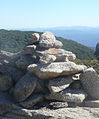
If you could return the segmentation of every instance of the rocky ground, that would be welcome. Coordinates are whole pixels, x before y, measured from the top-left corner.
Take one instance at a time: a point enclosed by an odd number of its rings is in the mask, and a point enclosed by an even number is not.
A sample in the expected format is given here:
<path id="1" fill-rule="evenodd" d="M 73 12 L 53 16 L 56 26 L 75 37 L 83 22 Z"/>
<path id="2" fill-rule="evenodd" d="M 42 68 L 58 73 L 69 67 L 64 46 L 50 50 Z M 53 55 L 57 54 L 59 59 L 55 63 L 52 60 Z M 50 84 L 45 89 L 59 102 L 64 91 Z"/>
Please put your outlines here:
<path id="1" fill-rule="evenodd" d="M 31 40 L 29 41 L 29 45 L 25 47 L 23 51 L 15 54 L 4 51 L 0 51 L 0 119 L 98 119 L 99 117 L 99 78 L 97 74 L 93 68 L 88 68 L 84 65 L 78 65 L 73 62 L 76 58 L 76 55 L 69 51 L 62 49 L 63 44 L 55 38 L 55 36 L 50 32 L 46 32 L 41 35 L 41 37 L 38 33 L 34 33 Z"/>

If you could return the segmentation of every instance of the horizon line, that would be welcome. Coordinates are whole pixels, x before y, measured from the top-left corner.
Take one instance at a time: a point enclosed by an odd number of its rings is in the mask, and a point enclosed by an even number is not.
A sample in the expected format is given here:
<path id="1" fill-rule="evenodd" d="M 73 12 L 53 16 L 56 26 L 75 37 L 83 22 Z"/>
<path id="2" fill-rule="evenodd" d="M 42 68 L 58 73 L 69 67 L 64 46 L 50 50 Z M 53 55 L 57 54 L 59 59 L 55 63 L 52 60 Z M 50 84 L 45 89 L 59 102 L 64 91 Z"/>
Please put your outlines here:
<path id="1" fill-rule="evenodd" d="M 0 28 L 1 31 L 1 29 L 10 30 L 16 30 L 29 29 L 40 29 L 44 28 L 42 29 L 55 28 L 63 28 L 76 27 L 81 27 L 94 28 L 99 28 L 99 26 L 91 26 L 79 25 L 72 25 L 68 26 L 57 26 L 51 27 L 53 26 L 49 27 L 50 26 L 46 27 L 48 26 L 44 27 L 43 26 L 41 27 L 26 27 L 20 28 L 22 27 L 18 28 L 17 27 L 15 28 L 6 28 L 8 27 L 4 28 Z"/>

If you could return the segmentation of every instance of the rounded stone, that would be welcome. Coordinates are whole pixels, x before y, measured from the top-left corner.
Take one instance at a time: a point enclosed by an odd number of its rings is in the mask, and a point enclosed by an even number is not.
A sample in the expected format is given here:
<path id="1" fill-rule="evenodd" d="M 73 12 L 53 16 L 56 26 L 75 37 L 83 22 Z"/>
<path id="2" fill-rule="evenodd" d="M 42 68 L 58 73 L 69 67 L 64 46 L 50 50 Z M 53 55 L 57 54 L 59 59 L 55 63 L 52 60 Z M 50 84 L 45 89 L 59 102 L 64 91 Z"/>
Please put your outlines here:
<path id="1" fill-rule="evenodd" d="M 36 77 L 31 73 L 29 72 L 23 76 L 16 84 L 13 90 L 13 94 L 14 98 L 16 101 L 17 102 L 21 102 L 28 98 L 32 93 L 35 89 L 36 87 L 36 80 L 37 82 Z"/>
<path id="2" fill-rule="evenodd" d="M 32 44 L 39 41 L 40 37 L 41 36 L 37 33 L 33 33 L 32 36 L 31 41 L 30 39 L 30 44 Z"/>
<path id="3" fill-rule="evenodd" d="M 89 68 L 85 70 L 84 71 L 80 76 L 80 79 L 84 89 L 88 94 L 90 96 L 95 99 L 99 99 L 99 79 L 98 75 L 94 69 L 93 68 Z"/>

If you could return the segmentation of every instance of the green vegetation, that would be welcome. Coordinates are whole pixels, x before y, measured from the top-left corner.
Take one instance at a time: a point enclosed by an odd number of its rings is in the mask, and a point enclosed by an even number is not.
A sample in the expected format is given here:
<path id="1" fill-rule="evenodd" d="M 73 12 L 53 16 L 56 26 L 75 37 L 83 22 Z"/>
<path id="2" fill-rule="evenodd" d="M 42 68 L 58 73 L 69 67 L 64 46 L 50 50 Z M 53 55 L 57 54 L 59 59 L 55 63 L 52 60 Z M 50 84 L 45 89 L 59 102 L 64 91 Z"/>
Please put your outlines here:
<path id="1" fill-rule="evenodd" d="M 96 48 L 95 54 L 98 60 L 99 58 L 99 43 L 97 43 Z"/>
<path id="2" fill-rule="evenodd" d="M 33 31 L 23 31 L 9 30 L 10 31 L 6 30 L 0 30 L 0 49 L 5 50 L 11 52 L 16 52 L 21 51 L 24 47 L 25 46 L 26 46 L 31 38 L 31 35 L 35 32 Z M 95 58 L 94 54 L 94 50 L 93 50 L 89 48 L 74 41 L 65 39 L 60 37 L 57 37 L 57 40 L 61 41 L 63 43 L 63 47 L 65 50 L 72 51 L 75 55 L 76 53 L 77 58 L 80 59 L 93 59 Z"/>
<path id="3" fill-rule="evenodd" d="M 21 51 L 24 47 L 24 46 L 28 44 L 29 39 L 31 39 L 31 34 L 34 32 L 30 31 L 31 32 L 23 31 L 25 32 L 21 31 L 17 31 L 11 30 L 10 31 L 6 30 L 0 30 L 0 49 L 5 50 L 11 52 L 16 52 Z"/>
<path id="4" fill-rule="evenodd" d="M 76 59 L 74 62 L 77 64 L 83 64 L 89 67 L 93 67 L 96 71 L 99 75 L 99 60 L 94 60 L 96 59 L 92 60 L 82 60 Z"/>
<path id="5" fill-rule="evenodd" d="M 76 53 L 77 58 L 83 60 L 84 59 L 88 60 L 91 59 L 95 59 L 94 52 L 95 51 L 89 48 L 74 41 L 65 39 L 60 37 L 56 38 L 61 41 L 63 44 L 63 48 L 66 50 L 68 50 L 74 53 L 75 55 Z"/>

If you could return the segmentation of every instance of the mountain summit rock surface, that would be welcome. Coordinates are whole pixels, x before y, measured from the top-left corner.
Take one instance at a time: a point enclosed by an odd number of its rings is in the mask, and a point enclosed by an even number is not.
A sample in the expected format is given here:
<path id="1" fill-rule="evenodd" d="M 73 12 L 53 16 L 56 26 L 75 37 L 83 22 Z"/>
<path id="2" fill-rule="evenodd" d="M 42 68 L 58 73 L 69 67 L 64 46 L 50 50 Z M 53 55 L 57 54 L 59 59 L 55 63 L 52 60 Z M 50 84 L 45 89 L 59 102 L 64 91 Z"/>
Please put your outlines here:
<path id="1" fill-rule="evenodd" d="M 38 33 L 34 33 L 29 43 L 21 52 L 17 53 L 12 53 L 4 51 L 0 51 L 0 119 L 60 119 L 99 119 L 99 78 L 97 74 L 93 68 L 89 68 L 84 65 L 78 65 L 73 62 L 76 58 L 76 55 L 71 52 L 62 49 L 63 44 L 55 38 L 52 32 L 45 32 L 40 35 Z"/>

